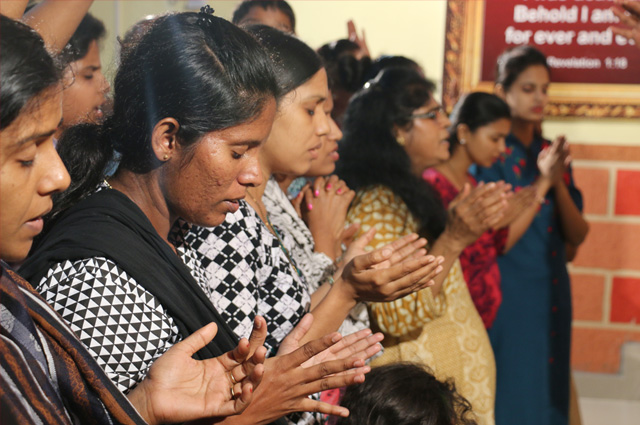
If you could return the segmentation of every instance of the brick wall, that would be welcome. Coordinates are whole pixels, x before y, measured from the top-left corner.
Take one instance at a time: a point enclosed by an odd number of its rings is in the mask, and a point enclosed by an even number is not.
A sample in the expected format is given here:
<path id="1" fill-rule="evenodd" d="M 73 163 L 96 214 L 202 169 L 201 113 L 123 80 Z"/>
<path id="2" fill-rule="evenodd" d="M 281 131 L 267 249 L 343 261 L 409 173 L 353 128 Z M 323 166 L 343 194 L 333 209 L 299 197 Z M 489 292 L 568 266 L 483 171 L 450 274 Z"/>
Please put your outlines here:
<path id="1" fill-rule="evenodd" d="M 575 370 L 608 373 L 617 373 L 620 368 L 620 353 L 622 345 L 629 341 L 640 341 L 640 265 L 640 147 L 581 145 L 573 144 L 571 148 L 576 183 L 584 195 L 586 217 L 590 224 L 590 232 L 571 267 L 574 313 L 572 359 L 572 365 Z"/>

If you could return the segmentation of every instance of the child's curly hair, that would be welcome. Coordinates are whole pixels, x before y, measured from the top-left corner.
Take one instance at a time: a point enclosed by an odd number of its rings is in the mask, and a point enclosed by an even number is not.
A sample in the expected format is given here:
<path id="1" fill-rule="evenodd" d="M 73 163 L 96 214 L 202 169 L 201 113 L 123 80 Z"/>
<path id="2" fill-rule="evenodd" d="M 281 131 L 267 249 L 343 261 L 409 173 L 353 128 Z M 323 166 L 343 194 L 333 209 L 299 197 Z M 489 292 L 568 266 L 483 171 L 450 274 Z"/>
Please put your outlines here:
<path id="1" fill-rule="evenodd" d="M 456 391 L 454 382 L 450 379 L 444 382 L 439 381 L 423 366 L 411 363 L 397 363 L 376 368 L 367 374 L 365 383 L 348 387 L 340 405 L 349 409 L 350 413 L 349 418 L 339 418 L 335 425 L 478 425 L 470 403 Z"/>

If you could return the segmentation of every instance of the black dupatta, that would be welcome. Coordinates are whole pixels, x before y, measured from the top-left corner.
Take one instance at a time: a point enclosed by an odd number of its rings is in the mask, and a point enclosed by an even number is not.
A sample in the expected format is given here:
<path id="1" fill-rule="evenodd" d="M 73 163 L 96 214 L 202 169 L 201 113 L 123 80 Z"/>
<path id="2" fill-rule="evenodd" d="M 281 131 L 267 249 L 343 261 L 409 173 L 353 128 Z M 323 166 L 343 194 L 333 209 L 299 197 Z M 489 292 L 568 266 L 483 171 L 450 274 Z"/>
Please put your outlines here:
<path id="1" fill-rule="evenodd" d="M 158 234 L 144 213 L 125 195 L 117 190 L 105 189 L 91 195 L 64 213 L 39 242 L 29 258 L 18 271 L 27 280 L 37 285 L 50 269 L 57 263 L 67 260 L 71 261 L 95 257 L 104 257 L 110 259 L 125 271 L 149 292 L 156 297 L 174 320 L 182 337 L 186 337 L 214 320 L 218 326 L 218 333 L 212 341 L 194 355 L 197 360 L 219 356 L 237 347 L 238 338 L 223 320 L 218 312 L 192 276 L 188 268 L 178 256 Z"/>

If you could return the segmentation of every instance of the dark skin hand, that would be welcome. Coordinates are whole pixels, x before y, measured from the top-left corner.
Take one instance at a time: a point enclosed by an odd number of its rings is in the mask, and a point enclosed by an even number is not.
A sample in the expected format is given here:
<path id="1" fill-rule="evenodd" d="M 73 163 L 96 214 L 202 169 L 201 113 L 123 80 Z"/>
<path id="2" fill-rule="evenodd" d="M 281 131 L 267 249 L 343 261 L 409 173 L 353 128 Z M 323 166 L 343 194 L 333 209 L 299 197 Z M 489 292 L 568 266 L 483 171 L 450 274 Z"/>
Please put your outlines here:
<path id="1" fill-rule="evenodd" d="M 624 27 L 615 26 L 610 28 L 614 34 L 622 36 L 635 43 L 635 46 L 640 49 L 640 1 L 622 0 L 616 0 L 616 6 L 610 8 L 613 13 L 619 18 L 620 22 Z"/>
<path id="2" fill-rule="evenodd" d="M 212 340 L 217 331 L 217 325 L 212 323 L 202 328 L 174 346 L 154 362 L 146 378 L 136 387 L 127 396 L 144 419 L 150 424 L 173 422 L 182 422 L 206 418 L 206 423 L 219 422 L 228 416 L 243 413 L 253 398 L 253 392 L 259 385 L 263 377 L 266 349 L 262 345 L 266 336 L 266 324 L 263 318 L 256 317 L 251 338 L 253 346 L 244 337 L 234 350 L 216 358 L 199 361 L 193 359 L 192 355 Z"/>
<path id="3" fill-rule="evenodd" d="M 281 349 L 276 357 L 270 358 L 265 362 L 265 372 L 261 384 L 255 392 L 254 400 L 242 415 L 225 418 L 224 424 L 266 424 L 287 414 L 298 411 L 309 411 L 341 416 L 348 416 L 348 409 L 309 399 L 309 395 L 323 390 L 345 386 L 364 381 L 364 375 L 371 369 L 363 364 L 368 353 L 377 352 L 374 347 L 379 341 L 379 337 L 372 337 L 366 333 L 343 339 L 339 333 L 333 333 L 307 343 L 299 347 L 299 342 L 309 330 L 314 318 L 308 314 L 283 342 Z M 257 334 L 249 341 L 252 348 L 260 341 L 263 335 Z"/>

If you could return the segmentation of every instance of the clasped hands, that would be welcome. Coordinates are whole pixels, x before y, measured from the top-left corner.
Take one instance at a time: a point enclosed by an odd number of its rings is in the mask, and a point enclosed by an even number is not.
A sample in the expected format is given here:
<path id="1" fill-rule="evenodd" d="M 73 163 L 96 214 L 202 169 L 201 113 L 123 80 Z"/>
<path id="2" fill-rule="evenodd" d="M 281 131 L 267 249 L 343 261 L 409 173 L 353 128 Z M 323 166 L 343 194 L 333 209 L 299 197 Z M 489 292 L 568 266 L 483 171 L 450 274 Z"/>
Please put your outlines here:
<path id="1" fill-rule="evenodd" d="M 219 357 L 197 361 L 191 357 L 213 339 L 217 331 L 216 323 L 209 324 L 174 346 L 154 362 L 146 378 L 127 395 L 129 399 L 144 419 L 150 424 L 195 421 L 203 423 L 265 424 L 289 413 L 297 411 L 316 411 L 328 414 L 348 416 L 348 409 L 308 399 L 308 395 L 327 389 L 336 388 L 364 381 L 364 374 L 370 370 L 363 361 L 380 351 L 381 334 L 373 334 L 367 329 L 343 338 L 338 332 L 330 334 L 299 347 L 299 342 L 310 328 L 314 318 L 308 313 L 283 342 L 277 356 L 265 360 L 266 350 L 263 346 L 267 333 L 266 323 L 261 316 L 255 317 L 253 330 L 249 339 L 242 338 L 235 349 Z"/>

